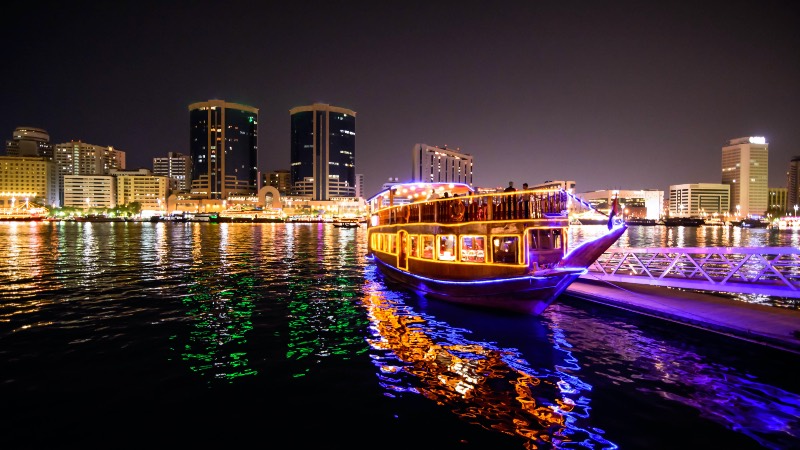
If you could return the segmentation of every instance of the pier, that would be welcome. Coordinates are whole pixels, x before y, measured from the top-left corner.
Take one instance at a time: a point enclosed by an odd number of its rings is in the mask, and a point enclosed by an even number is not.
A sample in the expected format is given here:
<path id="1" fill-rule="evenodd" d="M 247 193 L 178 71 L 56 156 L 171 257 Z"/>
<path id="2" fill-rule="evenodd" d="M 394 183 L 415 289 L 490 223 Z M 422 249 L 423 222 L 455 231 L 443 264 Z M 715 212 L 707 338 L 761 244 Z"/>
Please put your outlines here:
<path id="1" fill-rule="evenodd" d="M 800 298 L 800 249 L 792 247 L 764 247 L 760 248 L 710 247 L 670 248 L 613 248 L 601 255 L 589 268 L 589 273 L 583 277 L 602 281 L 652 285 L 706 291 L 758 294 L 790 298 Z"/>
<path id="2" fill-rule="evenodd" d="M 614 248 L 601 255 L 583 276 L 566 290 L 569 295 L 604 305 L 652 316 L 800 354 L 800 310 L 737 301 L 722 297 L 713 293 L 736 293 L 759 294 L 787 298 L 800 298 L 800 249 L 788 247 L 737 248 L 731 247 L 698 247 L 694 248 Z"/>

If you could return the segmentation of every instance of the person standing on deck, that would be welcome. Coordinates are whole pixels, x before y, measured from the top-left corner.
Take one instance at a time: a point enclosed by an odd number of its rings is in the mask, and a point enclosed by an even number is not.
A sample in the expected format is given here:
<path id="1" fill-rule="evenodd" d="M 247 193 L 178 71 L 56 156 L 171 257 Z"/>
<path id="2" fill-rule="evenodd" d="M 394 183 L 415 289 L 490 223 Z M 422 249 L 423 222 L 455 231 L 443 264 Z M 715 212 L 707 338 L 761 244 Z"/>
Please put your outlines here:
<path id="1" fill-rule="evenodd" d="M 516 202 L 515 195 L 507 195 L 505 199 L 506 209 L 505 215 L 508 220 L 515 217 L 514 211 L 516 206 Z M 513 181 L 509 181 L 508 187 L 504 188 L 504 192 L 517 192 L 513 185 Z"/>
<path id="2" fill-rule="evenodd" d="M 520 209 L 523 218 L 530 218 L 530 199 L 531 197 L 528 191 L 528 183 L 523 183 L 522 188 L 522 193 L 519 200 L 521 208 Z"/>

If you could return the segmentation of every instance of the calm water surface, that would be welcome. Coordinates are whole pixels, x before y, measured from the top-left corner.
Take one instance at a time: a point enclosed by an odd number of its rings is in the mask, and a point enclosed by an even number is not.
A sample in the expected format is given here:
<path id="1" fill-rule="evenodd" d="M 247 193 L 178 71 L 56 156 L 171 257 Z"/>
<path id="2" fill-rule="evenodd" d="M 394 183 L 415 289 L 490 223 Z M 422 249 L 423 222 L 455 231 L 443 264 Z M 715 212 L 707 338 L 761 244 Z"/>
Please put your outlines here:
<path id="1" fill-rule="evenodd" d="M 0 423 L 3 448 L 189 446 L 354 449 L 417 448 L 465 449 L 602 448 L 800 449 L 800 357 L 587 303 L 565 296 L 538 318 L 468 309 L 423 298 L 386 282 L 366 258 L 365 229 L 344 229 L 322 224 L 60 223 L 0 223 L 0 393 L 5 417 Z M 797 236 L 767 230 L 691 229 L 682 234 L 663 227 L 631 227 L 622 244 L 633 246 L 716 246 L 797 245 Z M 591 227 L 573 230 L 572 242 L 578 242 Z"/>

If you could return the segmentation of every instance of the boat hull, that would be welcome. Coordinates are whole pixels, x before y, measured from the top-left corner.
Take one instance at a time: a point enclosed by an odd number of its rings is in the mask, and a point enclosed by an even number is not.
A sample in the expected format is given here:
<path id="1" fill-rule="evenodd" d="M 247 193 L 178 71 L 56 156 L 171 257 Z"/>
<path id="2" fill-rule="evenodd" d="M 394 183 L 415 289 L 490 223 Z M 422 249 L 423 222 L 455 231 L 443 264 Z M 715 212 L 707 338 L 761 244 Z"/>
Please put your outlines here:
<path id="1" fill-rule="evenodd" d="M 427 297 L 469 306 L 504 310 L 512 312 L 539 316 L 574 281 L 587 271 L 584 269 L 555 269 L 543 270 L 532 274 L 488 280 L 442 280 L 419 276 L 402 270 L 375 257 L 375 262 L 385 276 Z"/>

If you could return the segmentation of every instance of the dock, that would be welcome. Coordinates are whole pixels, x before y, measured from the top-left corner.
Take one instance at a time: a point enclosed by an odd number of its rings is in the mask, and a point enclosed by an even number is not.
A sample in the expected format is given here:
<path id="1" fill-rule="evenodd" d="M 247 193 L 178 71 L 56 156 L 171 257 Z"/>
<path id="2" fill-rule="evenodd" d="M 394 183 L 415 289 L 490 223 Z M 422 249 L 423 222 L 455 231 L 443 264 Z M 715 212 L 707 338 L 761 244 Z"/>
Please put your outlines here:
<path id="1" fill-rule="evenodd" d="M 565 293 L 577 298 L 642 314 L 664 319 L 768 346 L 800 355 L 800 310 L 749 303 L 702 292 L 652 285 L 601 281 L 582 278 L 571 284 Z"/>

